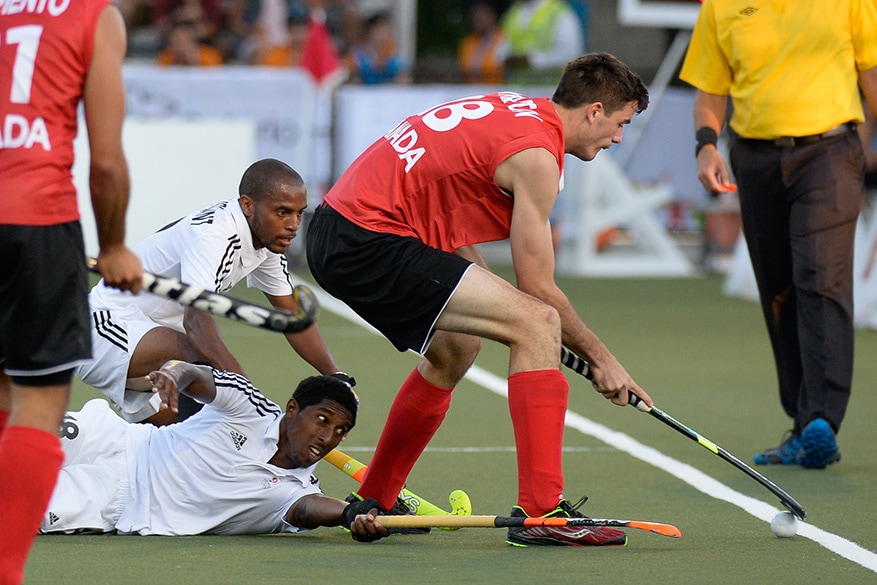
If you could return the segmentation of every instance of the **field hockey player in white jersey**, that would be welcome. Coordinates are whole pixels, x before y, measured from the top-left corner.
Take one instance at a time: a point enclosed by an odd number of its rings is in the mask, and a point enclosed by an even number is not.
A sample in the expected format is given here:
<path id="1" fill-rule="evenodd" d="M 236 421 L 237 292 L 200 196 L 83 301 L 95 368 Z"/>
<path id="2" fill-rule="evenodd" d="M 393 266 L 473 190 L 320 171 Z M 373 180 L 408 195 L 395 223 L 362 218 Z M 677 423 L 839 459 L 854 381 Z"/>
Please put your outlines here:
<path id="1" fill-rule="evenodd" d="M 146 378 L 161 397 L 166 411 L 169 396 L 182 392 L 206 406 L 183 423 L 160 427 L 126 423 L 101 399 L 89 400 L 79 412 L 68 412 L 61 427 L 61 440 L 66 459 L 41 526 L 42 533 L 114 532 L 147 535 L 242 534 L 296 533 L 323 526 L 346 526 L 357 541 L 373 541 L 389 533 L 376 521 L 377 501 L 352 504 L 324 495 L 314 474 L 316 464 L 345 438 L 356 422 L 358 402 L 349 385 L 331 376 L 311 376 L 301 381 L 284 408 L 270 401 L 242 375 L 172 360 Z"/>
<path id="2" fill-rule="evenodd" d="M 188 215 L 154 233 L 134 248 L 146 272 L 202 287 L 208 291 L 224 293 L 246 278 L 247 286 L 259 288 L 275 308 L 291 311 L 297 309 L 284 252 L 296 236 L 308 201 L 303 178 L 288 165 L 276 159 L 263 159 L 252 164 L 243 174 L 237 198 L 226 200 Z M 133 295 L 110 288 L 101 280 L 89 294 L 95 360 L 76 369 L 79 379 L 103 392 L 117 407 L 128 422 L 148 422 L 158 425 L 174 423 L 191 415 L 199 406 L 182 395 L 179 412 L 169 409 L 159 412 L 159 401 L 142 377 L 172 359 L 211 364 L 218 369 L 246 375 L 245 370 L 226 345 L 214 317 L 207 312 L 183 305 L 176 301 L 150 294 Z M 353 386 L 354 380 L 340 371 L 316 323 L 300 332 L 285 334 L 290 346 L 320 374 L 335 375 Z"/>

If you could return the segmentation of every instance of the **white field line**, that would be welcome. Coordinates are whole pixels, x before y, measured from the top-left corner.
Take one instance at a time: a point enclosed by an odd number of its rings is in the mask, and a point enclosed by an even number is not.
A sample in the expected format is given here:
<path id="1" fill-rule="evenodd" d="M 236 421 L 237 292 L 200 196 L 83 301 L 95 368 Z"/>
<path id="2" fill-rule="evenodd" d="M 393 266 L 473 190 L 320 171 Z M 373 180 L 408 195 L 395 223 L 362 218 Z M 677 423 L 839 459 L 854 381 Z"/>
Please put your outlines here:
<path id="1" fill-rule="evenodd" d="M 597 439 L 644 462 L 663 470 L 705 494 L 737 506 L 746 512 L 768 523 L 780 509 L 754 498 L 741 494 L 693 467 L 667 456 L 653 448 L 639 442 L 627 435 L 590 420 L 571 411 L 567 411 L 566 426 Z M 877 573 L 877 554 L 849 540 L 803 521 L 799 523 L 798 535 L 808 538 L 839 555 Z M 380 334 L 345 305 L 325 292 L 316 285 L 311 285 L 324 309 L 345 318 L 375 333 Z M 507 380 L 474 365 L 467 374 L 466 378 L 492 392 L 507 397 Z M 484 450 L 495 450 L 504 448 L 489 447 Z M 294 281 L 302 281 L 293 275 Z"/>
<path id="2" fill-rule="evenodd" d="M 424 452 L 437 453 L 515 453 L 517 449 L 513 446 L 499 446 L 473 447 L 427 447 Z M 614 453 L 618 451 L 615 447 L 605 446 L 607 447 L 562 447 L 563 453 L 610 452 Z M 342 446 L 343 452 L 374 453 L 375 447 L 359 446 Z"/>

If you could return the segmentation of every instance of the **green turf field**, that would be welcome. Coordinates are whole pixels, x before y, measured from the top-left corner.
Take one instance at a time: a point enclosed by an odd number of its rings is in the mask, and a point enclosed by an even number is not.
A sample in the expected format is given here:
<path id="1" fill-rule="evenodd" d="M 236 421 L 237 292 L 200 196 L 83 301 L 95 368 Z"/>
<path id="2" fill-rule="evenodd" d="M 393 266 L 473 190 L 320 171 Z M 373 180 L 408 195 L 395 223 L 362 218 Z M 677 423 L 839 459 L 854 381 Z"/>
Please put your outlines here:
<path id="1" fill-rule="evenodd" d="M 858 331 L 853 396 L 839 441 L 844 461 L 824 472 L 794 468 L 758 468 L 803 504 L 809 516 L 798 537 L 787 539 L 773 537 L 767 522 L 743 509 L 781 505 L 771 493 L 735 468 L 648 415 L 609 404 L 575 373 L 570 373 L 572 424 L 565 433 L 566 497 L 590 496 L 583 510 L 589 516 L 671 522 L 683 530 L 681 541 L 633 530 L 624 549 L 514 548 L 504 545 L 504 531 L 488 529 L 436 530 L 429 535 L 395 536 L 370 545 L 354 543 L 341 529 L 320 529 L 301 536 L 205 537 L 39 536 L 34 546 L 26 572 L 27 584 L 250 583 L 402 584 L 454 583 L 799 584 L 877 584 L 877 505 L 873 496 L 877 465 L 874 389 L 877 383 L 877 331 Z M 776 444 L 790 425 L 779 406 L 771 355 L 757 305 L 723 296 L 720 277 L 700 279 L 612 280 L 559 279 L 560 283 L 582 315 L 661 408 L 748 463 L 756 451 Z M 449 492 L 459 487 L 470 494 L 476 514 L 508 514 L 516 494 L 514 442 L 505 399 L 490 388 L 507 370 L 507 348 L 487 341 L 476 365 L 477 380 L 466 380 L 458 387 L 447 420 L 410 476 L 409 489 L 445 508 Z M 356 377 L 362 405 L 358 424 L 341 449 L 368 463 L 395 390 L 416 362 L 415 354 L 398 354 L 388 342 L 325 307 L 318 322 L 340 365 Z M 224 336 L 258 388 L 283 405 L 299 379 L 312 373 L 278 335 L 224 321 Z M 325 493 L 344 498 L 355 486 L 354 481 L 324 462 L 317 470 Z M 72 407 L 99 394 L 77 382 Z M 261 301 L 256 295 L 239 288 L 233 294 Z M 646 461 L 659 457 L 669 472 Z"/>

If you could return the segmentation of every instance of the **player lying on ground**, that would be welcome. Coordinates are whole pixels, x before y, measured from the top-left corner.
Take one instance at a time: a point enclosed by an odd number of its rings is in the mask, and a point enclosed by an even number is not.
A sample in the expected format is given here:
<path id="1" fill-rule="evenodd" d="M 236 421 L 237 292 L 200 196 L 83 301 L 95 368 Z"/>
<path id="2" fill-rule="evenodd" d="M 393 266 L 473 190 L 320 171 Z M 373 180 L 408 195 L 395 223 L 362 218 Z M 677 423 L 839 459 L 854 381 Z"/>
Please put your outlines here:
<path id="1" fill-rule="evenodd" d="M 152 234 L 133 249 L 147 271 L 158 276 L 171 278 L 215 292 L 226 292 L 243 280 L 262 291 L 274 308 L 291 311 L 297 309 L 284 252 L 296 236 L 307 204 L 307 193 L 303 179 L 295 170 L 279 160 L 265 159 L 254 162 L 244 173 L 239 186 L 239 196 L 192 213 Z M 89 294 L 95 360 L 77 368 L 76 375 L 84 382 L 98 389 L 117 405 L 123 417 L 130 422 L 144 421 L 159 425 L 184 420 L 197 406 L 184 400 L 177 418 L 170 409 L 159 412 L 157 399 L 142 382 L 145 375 L 172 359 L 208 363 L 219 369 L 247 375 L 242 366 L 226 346 L 214 317 L 206 312 L 152 294 L 130 295 L 108 287 L 101 281 Z M 284 334 L 290 346 L 320 374 L 337 374 L 349 383 L 353 380 L 339 370 L 317 325 L 313 324 L 302 332 Z"/>
<path id="2" fill-rule="evenodd" d="M 387 535 L 387 530 L 374 520 L 379 508 L 375 500 L 351 504 L 322 494 L 314 469 L 318 462 L 345 438 L 355 424 L 358 403 L 349 385 L 331 376 L 310 376 L 299 384 L 283 411 L 241 375 L 172 360 L 147 376 L 162 401 L 161 408 L 175 410 L 177 392 L 183 392 L 206 406 L 184 422 L 161 427 L 126 423 L 101 399 L 89 401 L 80 411 L 67 413 L 60 431 L 66 459 L 40 529 L 44 533 L 112 532 L 147 535 L 296 533 L 322 526 L 347 526 L 356 540 L 371 541 Z"/>

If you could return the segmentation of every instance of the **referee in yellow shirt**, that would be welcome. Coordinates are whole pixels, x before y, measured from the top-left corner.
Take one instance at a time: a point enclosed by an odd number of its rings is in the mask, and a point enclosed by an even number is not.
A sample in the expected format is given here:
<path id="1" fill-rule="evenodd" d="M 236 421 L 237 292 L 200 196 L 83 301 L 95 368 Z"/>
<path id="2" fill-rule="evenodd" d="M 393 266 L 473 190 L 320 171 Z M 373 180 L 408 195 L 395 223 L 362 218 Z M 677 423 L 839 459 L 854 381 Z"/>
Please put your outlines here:
<path id="1" fill-rule="evenodd" d="M 823 468 L 840 460 L 836 437 L 844 417 L 852 383 L 854 340 L 852 268 L 856 222 L 864 203 L 862 181 L 866 158 L 856 128 L 864 119 L 860 89 L 872 111 L 877 113 L 877 3 L 873 0 L 704 0 L 679 78 L 697 88 L 694 108 L 698 178 L 711 194 L 726 191 L 731 180 L 728 167 L 715 145 L 724 123 L 730 96 L 732 107 L 730 161 L 738 187 L 743 225 L 778 372 L 780 400 L 785 413 L 793 419 L 793 427 L 778 446 L 755 455 L 755 464 L 795 464 L 807 468 Z"/>

